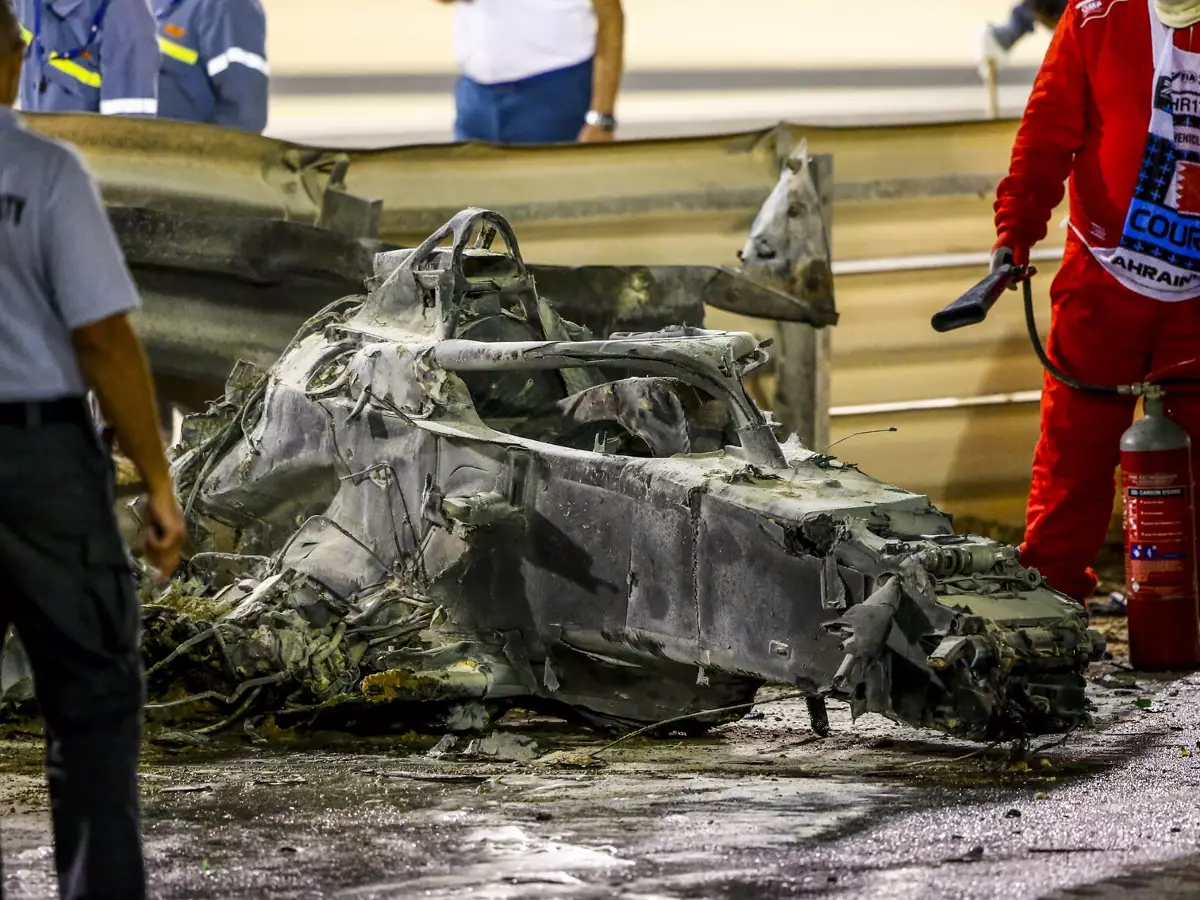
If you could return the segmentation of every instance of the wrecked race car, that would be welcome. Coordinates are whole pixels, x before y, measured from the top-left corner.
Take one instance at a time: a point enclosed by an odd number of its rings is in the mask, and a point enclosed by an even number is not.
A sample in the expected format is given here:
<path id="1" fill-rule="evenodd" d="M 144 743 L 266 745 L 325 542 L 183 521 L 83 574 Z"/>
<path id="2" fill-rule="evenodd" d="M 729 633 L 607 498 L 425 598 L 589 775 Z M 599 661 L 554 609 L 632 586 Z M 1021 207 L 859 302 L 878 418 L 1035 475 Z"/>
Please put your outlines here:
<path id="1" fill-rule="evenodd" d="M 978 740 L 1064 731 L 1089 721 L 1081 670 L 1104 651 L 1081 608 L 1020 565 L 1012 547 L 954 532 L 951 519 L 922 497 L 871 479 L 854 466 L 777 436 L 777 425 L 747 397 L 741 378 L 765 360 L 765 349 L 752 335 L 681 327 L 597 338 L 559 316 L 537 291 L 507 220 L 494 212 L 464 210 L 415 249 L 379 253 L 367 295 L 343 298 L 307 322 L 268 372 L 239 364 L 222 399 L 186 421 L 172 467 L 197 550 L 165 592 L 146 581 L 146 651 L 153 712 L 206 706 L 215 731 L 246 715 L 272 713 L 278 721 L 409 727 L 425 719 L 449 730 L 477 730 L 510 707 L 541 708 L 612 731 L 708 710 L 683 727 L 697 731 L 742 715 L 763 683 L 789 684 L 812 698 L 846 699 L 853 709 Z"/>

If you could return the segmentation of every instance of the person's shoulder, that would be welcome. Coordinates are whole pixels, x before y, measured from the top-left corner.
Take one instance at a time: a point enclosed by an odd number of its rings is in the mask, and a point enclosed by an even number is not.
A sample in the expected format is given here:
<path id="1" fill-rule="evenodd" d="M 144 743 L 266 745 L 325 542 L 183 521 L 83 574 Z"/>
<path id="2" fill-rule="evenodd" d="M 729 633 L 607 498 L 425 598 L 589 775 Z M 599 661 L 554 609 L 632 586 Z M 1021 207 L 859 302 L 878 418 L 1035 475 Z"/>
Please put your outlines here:
<path id="1" fill-rule="evenodd" d="M 217 34 L 224 35 L 226 29 L 231 25 L 242 28 L 252 28 L 265 33 L 266 23 L 265 13 L 259 0 L 195 0 L 191 19 L 193 26 L 203 31 L 210 31 L 215 29 Z"/>
<path id="2" fill-rule="evenodd" d="M 1068 0 L 1066 16 L 1074 21 L 1075 26 L 1081 28 L 1095 22 L 1109 22 L 1123 19 L 1140 8 L 1144 10 L 1147 5 L 1141 0 Z"/>
<path id="3" fill-rule="evenodd" d="M 87 187 L 94 184 L 89 167 L 77 149 L 69 143 L 24 129 L 18 129 L 6 134 L 4 151 L 20 181 L 24 195 L 31 206 L 44 211 L 56 210 L 70 215 L 75 213 L 88 195 L 95 196 Z"/>
<path id="4" fill-rule="evenodd" d="M 87 166 L 82 156 L 76 148 L 67 142 L 26 129 L 13 131 L 11 151 L 19 154 L 22 164 L 36 168 L 53 178 L 76 172 L 88 173 Z"/>

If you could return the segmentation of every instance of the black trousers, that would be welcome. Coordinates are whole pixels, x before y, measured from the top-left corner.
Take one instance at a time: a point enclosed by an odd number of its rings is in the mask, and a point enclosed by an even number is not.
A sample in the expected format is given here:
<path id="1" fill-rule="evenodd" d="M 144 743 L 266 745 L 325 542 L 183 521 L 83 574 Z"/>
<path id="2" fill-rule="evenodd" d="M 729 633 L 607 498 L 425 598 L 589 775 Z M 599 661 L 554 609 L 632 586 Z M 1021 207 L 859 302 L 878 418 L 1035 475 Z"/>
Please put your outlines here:
<path id="1" fill-rule="evenodd" d="M 137 784 L 137 773 L 144 692 L 140 652 L 140 613 L 127 558 L 114 518 L 112 464 L 87 424 L 49 424 L 27 429 L 0 425 L 0 626 L 14 625 L 32 665 L 37 699 L 46 723 L 48 776 L 60 892 L 64 900 L 141 900 L 146 897 Z"/>

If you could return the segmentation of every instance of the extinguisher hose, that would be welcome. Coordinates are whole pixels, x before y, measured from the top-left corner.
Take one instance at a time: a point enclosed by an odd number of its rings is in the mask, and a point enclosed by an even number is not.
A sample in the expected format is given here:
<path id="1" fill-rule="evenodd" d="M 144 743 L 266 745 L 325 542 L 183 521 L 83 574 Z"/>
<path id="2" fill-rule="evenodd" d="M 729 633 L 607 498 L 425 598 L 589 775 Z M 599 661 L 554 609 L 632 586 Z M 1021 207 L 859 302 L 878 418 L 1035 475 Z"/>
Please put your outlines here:
<path id="1" fill-rule="evenodd" d="M 1200 365 L 1200 357 L 1180 362 L 1152 372 L 1142 382 L 1120 385 L 1090 383 L 1067 374 L 1049 357 L 1038 332 L 1035 314 L 1031 278 L 1036 271 L 1033 267 L 1005 262 L 993 268 L 989 275 L 957 299 L 936 313 L 930 322 L 935 331 L 944 332 L 983 322 L 996 302 L 1010 290 L 1015 290 L 1018 283 L 1022 285 L 1027 330 L 1033 349 L 1044 368 L 1056 380 L 1079 391 L 1102 395 L 1139 396 L 1151 393 L 1161 395 L 1161 388 L 1168 386 L 1200 386 L 1200 377 L 1168 377 L 1168 373 L 1176 371 L 1195 371 Z"/>
<path id="2" fill-rule="evenodd" d="M 1043 366 L 1055 379 L 1068 386 L 1089 393 L 1111 395 L 1141 395 L 1149 383 L 1160 386 L 1179 385 L 1200 385 L 1200 378 L 1179 377 L 1165 378 L 1155 378 L 1151 376 L 1148 382 L 1130 385 L 1102 385 L 1085 382 L 1075 378 L 1062 371 L 1049 357 L 1038 333 L 1034 307 L 1031 279 L 1027 275 L 1023 278 L 1022 285 L 1027 329 L 1032 345 L 1039 360 Z"/>
<path id="3" fill-rule="evenodd" d="M 1058 381 L 1068 386 L 1084 392 L 1111 395 L 1117 395 L 1131 392 L 1114 385 L 1101 385 L 1084 382 L 1065 373 L 1049 358 L 1039 334 L 1036 321 L 1031 278 L 1027 276 L 1022 279 L 1025 314 L 1028 333 L 1037 357 L 1045 369 Z"/>

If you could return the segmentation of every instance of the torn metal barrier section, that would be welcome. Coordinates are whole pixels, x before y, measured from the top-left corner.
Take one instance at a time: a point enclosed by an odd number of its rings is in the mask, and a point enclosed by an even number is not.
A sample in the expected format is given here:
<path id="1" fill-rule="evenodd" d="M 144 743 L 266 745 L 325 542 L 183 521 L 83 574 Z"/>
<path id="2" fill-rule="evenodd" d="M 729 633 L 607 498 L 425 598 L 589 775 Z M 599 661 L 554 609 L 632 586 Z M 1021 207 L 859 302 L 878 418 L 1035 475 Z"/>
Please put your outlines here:
<path id="1" fill-rule="evenodd" d="M 681 327 L 598 339 L 558 315 L 536 290 L 507 221 L 492 211 L 464 210 L 417 248 L 379 254 L 367 295 L 339 299 L 307 323 L 268 372 L 239 364 L 222 400 L 187 421 L 172 467 L 198 551 L 165 592 L 144 581 L 146 645 L 152 716 L 178 712 L 214 731 L 247 716 L 273 713 L 280 724 L 320 722 L 326 726 L 479 729 L 512 706 L 547 709 L 609 731 L 750 701 L 763 683 L 781 683 L 907 723 L 980 740 L 1061 731 L 1089 721 L 1081 671 L 1104 650 L 1081 608 L 1020 565 L 1013 548 L 953 532 L 951 520 L 922 497 L 871 479 L 855 467 L 776 436 L 777 426 L 745 395 L 741 377 L 766 357 L 752 335 Z M 701 717 L 689 725 L 698 731 L 741 714 L 735 711 Z"/>

